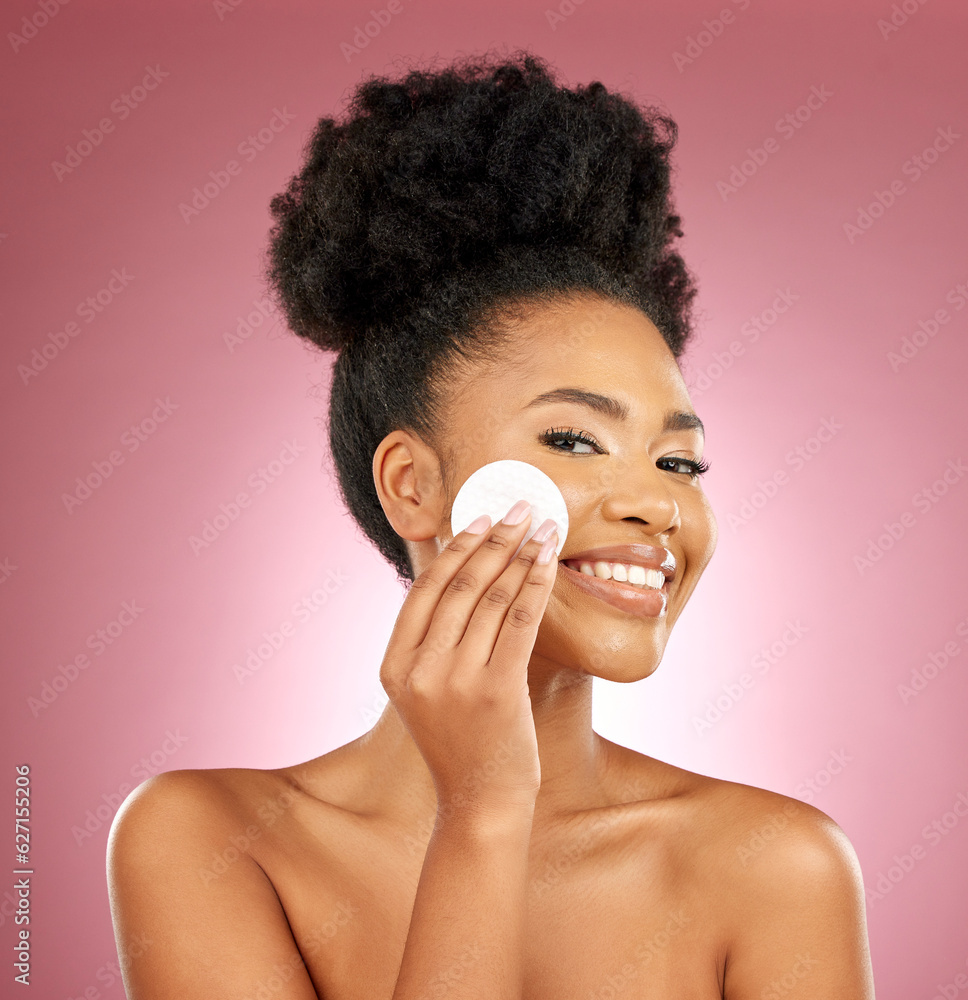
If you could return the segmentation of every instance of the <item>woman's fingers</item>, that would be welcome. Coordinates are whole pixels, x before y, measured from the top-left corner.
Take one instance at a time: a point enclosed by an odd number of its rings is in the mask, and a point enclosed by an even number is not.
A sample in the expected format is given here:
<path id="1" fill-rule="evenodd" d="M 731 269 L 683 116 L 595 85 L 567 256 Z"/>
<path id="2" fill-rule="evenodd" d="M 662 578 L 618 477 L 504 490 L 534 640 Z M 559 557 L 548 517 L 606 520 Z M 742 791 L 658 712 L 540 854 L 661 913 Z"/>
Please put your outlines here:
<path id="1" fill-rule="evenodd" d="M 390 641 L 399 652 L 412 651 L 424 643 L 433 624 L 435 629 L 434 642 L 442 648 L 452 647 L 458 643 L 481 594 L 505 566 L 526 532 L 530 520 L 527 513 L 523 520 L 513 525 L 501 521 L 478 534 L 461 531 L 413 582 L 402 607 Z"/>
<path id="2" fill-rule="evenodd" d="M 525 545 L 518 555 L 482 595 L 465 629 L 460 645 L 460 662 L 472 669 L 485 665 L 487 672 L 499 680 L 526 668 L 557 572 L 557 563 L 554 556 L 557 533 L 553 522 L 545 523 Z M 544 548 L 550 548 L 548 563 L 536 561 Z"/>
<path id="3" fill-rule="evenodd" d="M 527 512 L 523 521 L 515 525 L 499 522 L 486 532 L 483 540 L 472 554 L 456 571 L 442 593 L 423 642 L 433 642 L 435 647 L 454 648 L 460 644 L 467 626 L 480 602 L 499 602 L 506 595 L 498 582 L 509 565 L 513 565 L 512 557 L 524 538 L 530 521 L 530 516 Z"/>

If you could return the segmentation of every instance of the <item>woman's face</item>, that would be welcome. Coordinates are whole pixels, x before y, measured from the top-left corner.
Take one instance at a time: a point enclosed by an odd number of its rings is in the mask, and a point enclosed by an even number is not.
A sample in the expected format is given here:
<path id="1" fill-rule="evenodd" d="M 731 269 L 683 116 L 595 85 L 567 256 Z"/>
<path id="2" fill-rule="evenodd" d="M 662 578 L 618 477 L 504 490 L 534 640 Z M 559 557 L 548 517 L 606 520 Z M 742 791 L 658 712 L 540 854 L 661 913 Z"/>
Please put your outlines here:
<path id="1" fill-rule="evenodd" d="M 447 456 L 451 491 L 438 534 L 441 546 L 451 539 L 450 508 L 458 487 L 481 465 L 501 459 L 520 459 L 544 471 L 559 487 L 569 511 L 569 534 L 559 557 L 558 573 L 535 643 L 531 669 L 552 671 L 565 667 L 620 681 L 638 680 L 656 670 L 671 630 L 714 551 L 717 535 L 715 518 L 691 464 L 703 459 L 704 439 L 676 361 L 653 323 L 639 310 L 586 294 L 531 308 L 524 319 L 514 321 L 512 343 L 450 393 L 446 406 L 447 422 L 439 443 Z M 647 547 L 665 548 L 674 556 L 675 570 L 659 593 L 636 587 L 635 606 L 621 601 L 628 585 L 611 582 L 582 586 L 588 577 L 563 565 L 573 556 L 614 547 L 604 561 L 658 565 L 666 554 Z M 574 391 L 588 394 L 584 402 Z"/>

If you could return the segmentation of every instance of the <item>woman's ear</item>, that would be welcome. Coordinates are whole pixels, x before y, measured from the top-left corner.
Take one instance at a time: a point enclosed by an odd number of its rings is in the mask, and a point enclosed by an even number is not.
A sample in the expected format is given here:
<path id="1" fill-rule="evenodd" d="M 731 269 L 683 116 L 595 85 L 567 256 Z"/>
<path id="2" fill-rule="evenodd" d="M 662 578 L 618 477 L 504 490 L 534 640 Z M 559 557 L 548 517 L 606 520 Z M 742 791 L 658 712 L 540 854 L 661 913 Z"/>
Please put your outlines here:
<path id="1" fill-rule="evenodd" d="M 372 466 L 375 486 L 383 509 L 391 526 L 401 538 L 412 541 L 426 541 L 436 537 L 446 505 L 446 499 L 439 458 L 434 450 L 417 436 L 405 430 L 399 429 L 393 431 L 382 440 L 375 452 Z"/>

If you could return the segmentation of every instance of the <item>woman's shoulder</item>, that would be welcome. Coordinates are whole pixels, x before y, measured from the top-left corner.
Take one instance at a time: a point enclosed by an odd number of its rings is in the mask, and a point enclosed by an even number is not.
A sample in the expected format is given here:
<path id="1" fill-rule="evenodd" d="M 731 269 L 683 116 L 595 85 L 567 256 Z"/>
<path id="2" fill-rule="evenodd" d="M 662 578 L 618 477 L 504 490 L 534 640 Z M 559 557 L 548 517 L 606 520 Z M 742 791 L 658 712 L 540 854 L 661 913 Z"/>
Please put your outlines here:
<path id="1" fill-rule="evenodd" d="M 685 910 L 697 916 L 696 925 L 714 931 L 728 972 L 726 995 L 760 995 L 764 982 L 805 978 L 816 995 L 873 997 L 867 941 L 863 879 L 856 853 L 844 831 L 829 815 L 809 804 L 786 795 L 742 783 L 709 777 L 655 762 L 642 771 L 659 777 L 662 794 L 641 804 L 640 841 L 647 846 L 660 830 L 668 869 L 674 871 Z"/>
<path id="2" fill-rule="evenodd" d="M 108 840 L 107 875 L 111 908 L 126 987 L 139 996 L 199 995 L 200 981 L 240 995 L 278 968 L 288 969 L 287 996 L 315 997 L 294 941 L 291 926 L 272 875 L 284 869 L 292 832 L 301 830 L 301 804 L 311 800 L 283 771 L 240 768 L 172 770 L 152 776 L 127 796 L 114 820 Z M 226 957 L 226 964 L 216 969 L 212 964 L 214 954 Z"/>
<path id="3" fill-rule="evenodd" d="M 786 896 L 811 887 L 836 885 L 856 896 L 862 889 L 860 868 L 853 846 L 840 825 L 825 812 L 794 797 L 747 784 L 703 775 L 650 759 L 640 772 L 660 779 L 661 792 L 656 802 L 665 815 L 681 849 L 707 880 L 721 884 L 725 890 L 743 885 L 749 890 Z"/>
<path id="4" fill-rule="evenodd" d="M 170 811 L 181 812 L 186 806 L 200 810 L 204 819 L 214 814 L 244 810 L 252 797 L 282 784 L 279 773 L 273 770 L 249 768 L 200 768 L 171 770 L 155 774 L 137 786 L 126 798 L 119 809 L 116 821 L 134 817 L 139 821 L 150 821 Z"/>
<path id="5" fill-rule="evenodd" d="M 120 852 L 141 853 L 155 849 L 202 855 L 212 847 L 248 837 L 256 829 L 261 835 L 275 825 L 286 826 L 281 821 L 303 814 L 308 803 L 318 806 L 326 804 L 309 776 L 319 770 L 317 760 L 295 767 L 272 769 L 242 768 L 178 769 L 155 774 L 135 788 L 123 802 L 114 819 L 108 841 L 109 856 Z"/>
<path id="6" fill-rule="evenodd" d="M 813 805 L 781 793 L 742 783 L 705 776 L 696 793 L 710 815 L 710 827 L 716 826 L 713 816 L 717 817 L 721 852 L 744 870 L 760 866 L 767 874 L 779 868 L 789 871 L 791 867 L 806 871 L 856 864 L 856 858 L 847 836 L 834 819 Z"/>
<path id="7" fill-rule="evenodd" d="M 253 802 L 259 791 L 267 792 L 276 785 L 271 772 L 232 768 L 228 769 L 181 769 L 155 774 L 139 785 L 126 797 L 114 818 L 108 840 L 108 860 L 149 853 L 193 850 L 204 851 L 211 843 L 225 839 L 231 830 L 245 825 Z"/>

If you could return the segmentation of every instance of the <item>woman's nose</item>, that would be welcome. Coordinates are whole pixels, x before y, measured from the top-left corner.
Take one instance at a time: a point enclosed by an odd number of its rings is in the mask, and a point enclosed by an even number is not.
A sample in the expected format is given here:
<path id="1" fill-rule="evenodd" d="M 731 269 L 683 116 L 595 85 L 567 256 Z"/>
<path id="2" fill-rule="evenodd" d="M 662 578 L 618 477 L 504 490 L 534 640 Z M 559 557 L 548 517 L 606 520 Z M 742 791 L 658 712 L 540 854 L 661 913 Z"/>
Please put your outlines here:
<path id="1" fill-rule="evenodd" d="M 599 482 L 603 498 L 602 507 L 603 515 L 610 520 L 632 519 L 648 525 L 654 534 L 674 531 L 680 526 L 680 510 L 666 476 L 647 455 L 640 459 L 611 462 L 601 471 Z"/>

